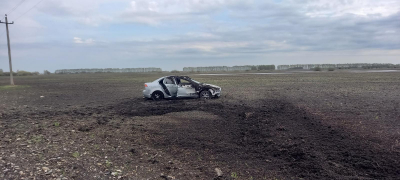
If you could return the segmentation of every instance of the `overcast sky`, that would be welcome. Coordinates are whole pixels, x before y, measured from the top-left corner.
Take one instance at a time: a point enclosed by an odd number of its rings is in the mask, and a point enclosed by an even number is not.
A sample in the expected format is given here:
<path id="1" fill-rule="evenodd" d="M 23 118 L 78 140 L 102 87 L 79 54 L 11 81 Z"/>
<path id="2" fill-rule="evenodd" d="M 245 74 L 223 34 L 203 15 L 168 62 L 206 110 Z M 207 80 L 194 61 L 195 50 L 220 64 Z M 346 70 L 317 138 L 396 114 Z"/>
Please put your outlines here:
<path id="1" fill-rule="evenodd" d="M 0 0 L 0 15 L 8 13 L 21 2 L 23 3 L 9 14 L 9 21 L 16 21 L 10 28 L 13 63 L 14 70 L 36 71 L 78 68 L 115 68 L 160 67 L 164 70 L 182 70 L 183 67 L 224 65 L 228 66 L 239 65 L 316 63 L 400 63 L 400 0 L 394 0 L 133 0 Z M 0 24 L 0 70 L 9 71 L 8 64 L 7 43 L 4 24 Z"/>

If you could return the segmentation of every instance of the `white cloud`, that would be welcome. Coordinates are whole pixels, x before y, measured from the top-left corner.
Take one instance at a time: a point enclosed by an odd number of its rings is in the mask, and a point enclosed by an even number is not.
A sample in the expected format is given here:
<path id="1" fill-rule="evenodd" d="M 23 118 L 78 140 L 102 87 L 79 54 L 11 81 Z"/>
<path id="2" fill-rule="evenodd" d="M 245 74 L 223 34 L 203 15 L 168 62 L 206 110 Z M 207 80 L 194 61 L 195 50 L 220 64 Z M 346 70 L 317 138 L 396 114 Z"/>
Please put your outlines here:
<path id="1" fill-rule="evenodd" d="M 194 38 L 210 39 L 219 39 L 220 37 L 216 35 L 211 33 L 195 32 L 190 32 L 185 34 L 188 36 Z"/>
<path id="2" fill-rule="evenodd" d="M 112 17 L 108 16 L 98 15 L 94 15 L 96 16 L 82 17 L 78 17 L 77 20 L 80 23 L 89 26 L 93 26 L 97 27 L 101 25 L 102 24 L 106 24 L 112 21 L 113 20 Z"/>
<path id="3" fill-rule="evenodd" d="M 368 16 L 372 15 L 389 16 L 394 14 L 400 11 L 400 1 L 396 0 L 344 0 L 340 1 L 336 0 L 309 0 L 305 5 L 305 14 L 311 17 L 327 17 L 342 16 L 347 14 L 351 14 L 359 16 Z"/>
<path id="4" fill-rule="evenodd" d="M 83 39 L 78 37 L 74 37 L 73 39 L 74 43 L 79 44 L 93 44 L 96 42 L 94 40 L 90 38 L 85 40 L 83 40 Z"/>
<path id="5" fill-rule="evenodd" d="M 127 22 L 141 23 L 151 25 L 156 25 L 160 24 L 164 22 L 173 21 L 192 21 L 200 19 L 209 19 L 211 15 L 219 10 L 232 6 L 239 4 L 241 5 L 246 4 L 237 0 L 155 0 L 151 1 L 145 0 L 134 0 L 136 1 L 131 1 L 130 6 L 123 12 L 121 16 L 124 21 Z"/>

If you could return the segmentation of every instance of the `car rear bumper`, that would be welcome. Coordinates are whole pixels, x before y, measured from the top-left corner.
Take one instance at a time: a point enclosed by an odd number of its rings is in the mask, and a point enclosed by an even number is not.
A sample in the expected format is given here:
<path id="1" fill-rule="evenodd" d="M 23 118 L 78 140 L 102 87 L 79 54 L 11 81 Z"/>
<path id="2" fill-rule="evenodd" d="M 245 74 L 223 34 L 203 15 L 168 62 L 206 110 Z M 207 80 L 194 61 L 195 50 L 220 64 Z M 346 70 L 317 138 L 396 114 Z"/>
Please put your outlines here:
<path id="1" fill-rule="evenodd" d="M 143 97 L 146 98 L 151 98 L 151 94 L 149 90 L 143 90 Z"/>

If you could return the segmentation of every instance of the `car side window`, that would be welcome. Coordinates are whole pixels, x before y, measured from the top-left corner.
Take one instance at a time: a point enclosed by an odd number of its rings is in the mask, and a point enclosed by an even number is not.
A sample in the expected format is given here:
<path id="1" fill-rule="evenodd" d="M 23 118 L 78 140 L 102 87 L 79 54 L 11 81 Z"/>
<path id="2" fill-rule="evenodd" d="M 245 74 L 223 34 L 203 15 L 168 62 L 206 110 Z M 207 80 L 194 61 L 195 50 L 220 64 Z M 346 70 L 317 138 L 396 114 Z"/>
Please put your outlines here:
<path id="1" fill-rule="evenodd" d="M 182 79 L 180 80 L 180 84 L 187 84 L 185 85 L 191 84 L 189 81 Z"/>
<path id="2" fill-rule="evenodd" d="M 169 78 L 166 78 L 165 80 L 165 84 L 175 84 L 173 80 Z"/>

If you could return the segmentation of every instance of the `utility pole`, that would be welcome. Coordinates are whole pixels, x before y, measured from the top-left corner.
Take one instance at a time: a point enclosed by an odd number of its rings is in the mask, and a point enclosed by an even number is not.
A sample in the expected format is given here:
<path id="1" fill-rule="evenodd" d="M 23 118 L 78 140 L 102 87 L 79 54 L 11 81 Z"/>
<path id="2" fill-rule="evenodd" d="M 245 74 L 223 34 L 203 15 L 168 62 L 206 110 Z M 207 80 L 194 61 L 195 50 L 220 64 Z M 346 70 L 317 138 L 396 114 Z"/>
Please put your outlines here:
<path id="1" fill-rule="evenodd" d="M 1 21 L 0 19 L 0 23 L 2 23 L 6 24 L 7 37 L 8 47 L 9 63 L 10 71 L 10 79 L 11 85 L 14 85 L 13 77 L 12 64 L 11 54 L 10 39 L 9 35 L 8 24 L 14 24 L 14 22 L 10 23 L 8 23 L 7 16 L 7 14 L 5 14 L 5 21 L 7 22 L 1 22 Z"/>

